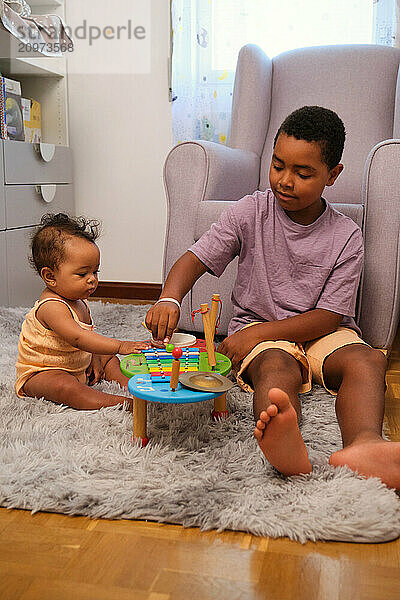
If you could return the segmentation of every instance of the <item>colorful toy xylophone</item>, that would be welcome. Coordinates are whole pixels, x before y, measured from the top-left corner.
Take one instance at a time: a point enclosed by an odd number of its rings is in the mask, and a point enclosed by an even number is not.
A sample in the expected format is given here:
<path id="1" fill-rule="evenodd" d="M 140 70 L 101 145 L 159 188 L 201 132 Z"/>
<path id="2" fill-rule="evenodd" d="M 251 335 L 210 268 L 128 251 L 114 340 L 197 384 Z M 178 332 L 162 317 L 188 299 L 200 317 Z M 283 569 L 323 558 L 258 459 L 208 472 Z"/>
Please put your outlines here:
<path id="1" fill-rule="evenodd" d="M 121 360 L 120 366 L 122 373 L 129 377 L 139 374 L 150 374 L 153 382 L 165 382 L 171 375 L 173 358 L 172 353 L 162 349 L 153 348 L 138 354 L 132 354 L 125 357 Z M 183 355 L 181 359 L 180 373 L 195 371 L 211 371 L 207 354 L 205 348 L 193 347 L 188 348 L 182 348 Z M 228 358 L 219 353 L 215 353 L 216 359 L 216 372 L 225 375 L 231 370 L 231 364 Z"/>
<path id="2" fill-rule="evenodd" d="M 154 348 L 152 349 L 143 351 L 151 377 L 153 382 L 164 382 L 167 376 L 171 377 L 172 371 L 173 357 L 171 352 Z M 199 348 L 182 348 L 182 356 L 180 360 L 180 372 L 199 371 Z"/>

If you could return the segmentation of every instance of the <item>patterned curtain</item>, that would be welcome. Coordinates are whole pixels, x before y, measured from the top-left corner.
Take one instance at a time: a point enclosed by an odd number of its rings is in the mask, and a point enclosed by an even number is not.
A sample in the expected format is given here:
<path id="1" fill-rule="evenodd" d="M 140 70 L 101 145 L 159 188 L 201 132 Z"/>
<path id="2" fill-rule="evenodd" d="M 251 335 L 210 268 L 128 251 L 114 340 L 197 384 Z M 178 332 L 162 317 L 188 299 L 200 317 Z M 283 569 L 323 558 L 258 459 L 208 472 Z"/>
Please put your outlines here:
<path id="1" fill-rule="evenodd" d="M 171 84 L 173 127 L 174 143 L 192 139 L 200 139 L 226 143 L 231 111 L 234 70 L 226 68 L 215 69 L 212 64 L 211 23 L 211 0 L 173 0 L 171 17 L 172 23 L 172 40 L 173 46 Z"/>
<path id="2" fill-rule="evenodd" d="M 235 67 L 238 51 L 246 43 L 256 43 L 271 57 L 286 50 L 304 46 L 355 43 L 372 43 L 400 46 L 400 37 L 397 26 L 400 0 L 304 0 L 202 0 L 171 0 L 171 29 L 172 54 L 170 93 L 172 103 L 173 133 L 175 143 L 193 139 L 209 140 L 224 144 L 228 141 Z"/>
<path id="3" fill-rule="evenodd" d="M 400 47 L 400 30 L 399 26 L 400 12 L 400 0 L 373 0 L 374 8 L 374 42 L 378 44 Z"/>

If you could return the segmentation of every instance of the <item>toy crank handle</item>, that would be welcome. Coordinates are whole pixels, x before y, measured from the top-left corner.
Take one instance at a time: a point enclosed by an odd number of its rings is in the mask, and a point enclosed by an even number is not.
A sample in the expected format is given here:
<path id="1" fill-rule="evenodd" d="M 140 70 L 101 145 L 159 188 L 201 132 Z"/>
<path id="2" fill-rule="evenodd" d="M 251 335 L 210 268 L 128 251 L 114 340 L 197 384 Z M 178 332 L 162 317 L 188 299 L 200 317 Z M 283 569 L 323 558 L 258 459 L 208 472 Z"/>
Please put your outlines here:
<path id="1" fill-rule="evenodd" d="M 212 333 L 214 339 L 215 333 L 217 317 L 220 299 L 220 295 L 218 294 L 213 294 L 212 299 L 210 311 L 210 321 Z"/>

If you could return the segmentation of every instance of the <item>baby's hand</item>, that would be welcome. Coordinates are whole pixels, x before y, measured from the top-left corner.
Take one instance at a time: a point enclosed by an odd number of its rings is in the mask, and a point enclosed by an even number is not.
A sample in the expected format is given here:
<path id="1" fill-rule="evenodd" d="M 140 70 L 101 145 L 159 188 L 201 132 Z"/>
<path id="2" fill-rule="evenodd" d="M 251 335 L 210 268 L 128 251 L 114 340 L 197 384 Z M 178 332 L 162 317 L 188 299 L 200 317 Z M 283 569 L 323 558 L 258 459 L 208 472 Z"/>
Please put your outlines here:
<path id="1" fill-rule="evenodd" d="M 126 355 L 140 352 L 144 350 L 151 348 L 150 344 L 147 342 L 122 341 L 117 354 Z"/>

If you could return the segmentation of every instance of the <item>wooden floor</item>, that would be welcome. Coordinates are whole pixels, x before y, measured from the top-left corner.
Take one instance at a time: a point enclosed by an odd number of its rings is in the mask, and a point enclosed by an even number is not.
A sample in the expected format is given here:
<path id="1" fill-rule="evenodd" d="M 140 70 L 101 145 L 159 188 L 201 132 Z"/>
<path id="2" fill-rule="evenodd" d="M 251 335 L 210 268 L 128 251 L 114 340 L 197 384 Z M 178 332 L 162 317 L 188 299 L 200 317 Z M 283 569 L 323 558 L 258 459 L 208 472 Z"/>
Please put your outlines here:
<path id="1" fill-rule="evenodd" d="M 284 539 L 261 538 L 238 532 L 201 532 L 197 529 L 184 529 L 178 526 L 132 521 L 109 521 L 42 513 L 32 516 L 28 511 L 0 509 L 0 600 L 204 600 L 208 599 L 329 600 L 400 600 L 400 540 L 382 544 L 310 543 L 303 545 Z M 398 335 L 391 357 L 388 375 L 387 416 L 393 440 L 400 440 L 400 335 Z"/>

